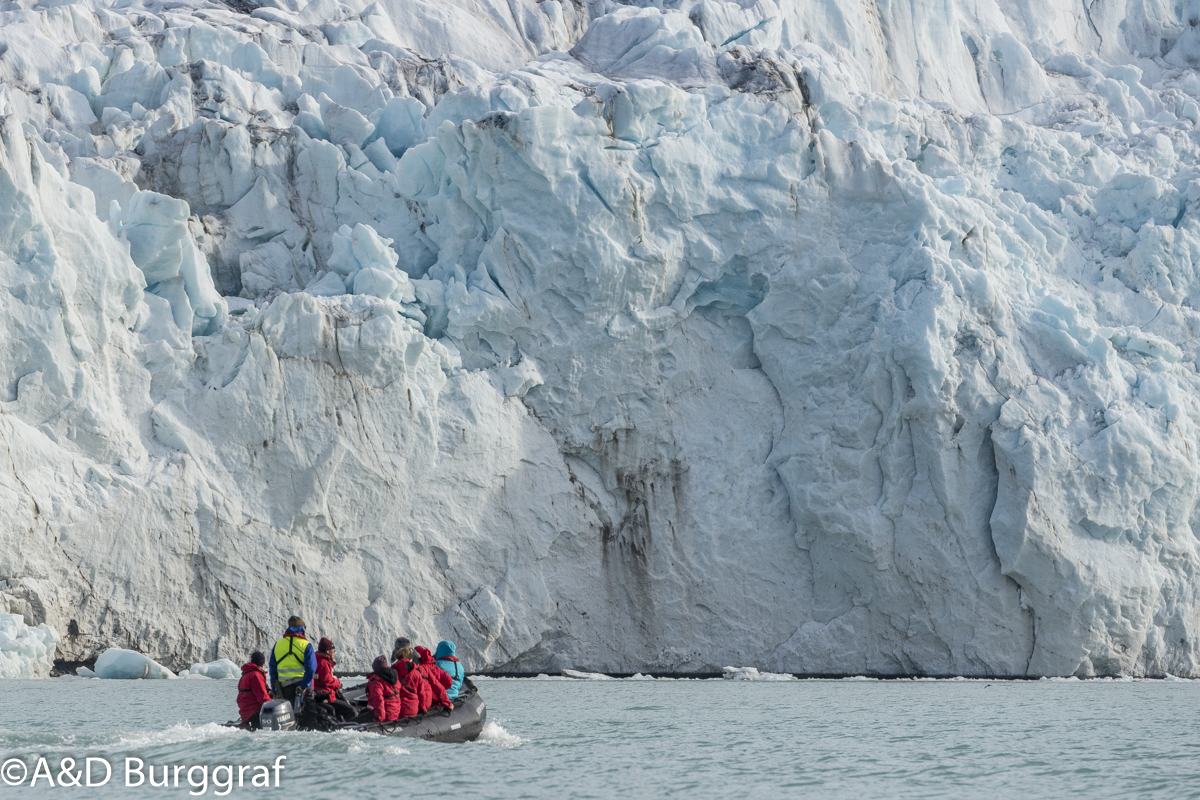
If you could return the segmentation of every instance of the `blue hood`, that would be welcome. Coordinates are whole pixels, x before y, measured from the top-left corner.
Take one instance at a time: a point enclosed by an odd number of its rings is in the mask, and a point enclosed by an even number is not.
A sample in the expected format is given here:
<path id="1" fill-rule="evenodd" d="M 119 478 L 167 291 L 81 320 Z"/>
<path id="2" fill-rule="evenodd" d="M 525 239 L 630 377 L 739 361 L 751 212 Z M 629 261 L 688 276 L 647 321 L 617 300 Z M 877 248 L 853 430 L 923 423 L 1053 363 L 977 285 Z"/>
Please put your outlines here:
<path id="1" fill-rule="evenodd" d="M 444 658 L 450 656 L 455 656 L 456 652 L 456 646 L 454 642 L 448 641 L 441 641 L 437 646 L 435 654 L 435 660 Z"/>

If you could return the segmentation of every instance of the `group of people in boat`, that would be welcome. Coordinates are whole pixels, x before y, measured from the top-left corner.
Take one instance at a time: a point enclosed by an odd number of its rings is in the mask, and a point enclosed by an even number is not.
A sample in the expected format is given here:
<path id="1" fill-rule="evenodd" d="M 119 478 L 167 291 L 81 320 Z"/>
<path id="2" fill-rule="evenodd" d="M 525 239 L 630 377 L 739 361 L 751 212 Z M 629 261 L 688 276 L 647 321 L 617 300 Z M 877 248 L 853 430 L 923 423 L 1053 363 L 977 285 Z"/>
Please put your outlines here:
<path id="1" fill-rule="evenodd" d="M 269 658 L 263 652 L 254 652 L 243 667 L 238 687 L 238 705 L 242 726 L 257 728 L 262 705 L 272 699 L 285 699 L 297 706 L 309 702 L 328 705 L 323 710 L 342 722 L 389 722 L 418 715 L 436 707 L 451 709 L 462 687 L 466 672 L 455 655 L 456 645 L 449 641 L 440 641 L 434 653 L 403 636 L 396 639 L 390 661 L 384 654 L 374 659 L 368 681 L 366 710 L 358 711 L 346 700 L 340 680 L 334 674 L 336 646 L 329 638 L 320 638 L 315 649 L 306 634 L 304 619 L 292 615 L 284 633 L 271 650 Z"/>

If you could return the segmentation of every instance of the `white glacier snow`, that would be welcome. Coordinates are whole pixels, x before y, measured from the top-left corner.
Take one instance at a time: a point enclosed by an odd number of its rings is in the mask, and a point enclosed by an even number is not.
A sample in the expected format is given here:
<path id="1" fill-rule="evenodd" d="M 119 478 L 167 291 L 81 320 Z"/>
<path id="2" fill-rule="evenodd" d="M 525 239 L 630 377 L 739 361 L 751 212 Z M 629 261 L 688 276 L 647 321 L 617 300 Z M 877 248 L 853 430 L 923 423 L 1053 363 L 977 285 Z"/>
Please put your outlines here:
<path id="1" fill-rule="evenodd" d="M 342 662 L 362 668 L 399 633 L 430 643 L 450 637 L 473 671 L 714 672 L 733 662 L 785 674 L 1200 676 L 1200 436 L 1200 167 L 1200 3 L 1079 4 L 1065 0 L 868 4 L 839 0 L 532 0 L 329 2 L 297 0 L 0 0 L 0 609 L 64 632 L 56 657 L 75 662 L 126 647 L 177 670 L 269 647 L 292 612 L 337 642 Z"/>

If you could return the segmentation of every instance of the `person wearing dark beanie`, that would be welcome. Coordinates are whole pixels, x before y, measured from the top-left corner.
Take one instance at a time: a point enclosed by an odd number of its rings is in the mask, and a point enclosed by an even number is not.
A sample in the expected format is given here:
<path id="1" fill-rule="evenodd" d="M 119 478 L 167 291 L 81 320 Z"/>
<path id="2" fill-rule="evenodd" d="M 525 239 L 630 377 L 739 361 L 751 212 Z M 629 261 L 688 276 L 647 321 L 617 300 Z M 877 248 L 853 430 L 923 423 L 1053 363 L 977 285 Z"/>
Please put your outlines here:
<path id="1" fill-rule="evenodd" d="M 320 701 L 324 696 L 332 708 L 335 715 L 340 719 L 344 721 L 351 719 L 354 715 L 354 709 L 344 698 L 341 692 L 341 681 L 333 674 L 333 668 L 337 663 L 334 659 L 336 648 L 334 644 L 330 639 L 323 637 L 319 640 L 317 656 L 317 667 L 314 679 L 314 696 Z"/>
<path id="2" fill-rule="evenodd" d="M 259 714 L 264 703 L 271 699 L 267 686 L 266 674 L 263 669 L 265 662 L 264 653 L 255 651 L 250 658 L 250 662 L 242 666 L 242 676 L 239 682 L 237 700 L 242 726 L 254 730 L 260 727 Z"/>
<path id="3" fill-rule="evenodd" d="M 298 711 L 302 701 L 298 701 L 297 697 L 312 689 L 314 675 L 317 667 L 314 648 L 307 638 L 305 630 L 305 621 L 299 615 L 292 615 L 288 621 L 288 627 L 272 649 L 268 663 L 272 689 L 277 697 L 293 702 Z"/>

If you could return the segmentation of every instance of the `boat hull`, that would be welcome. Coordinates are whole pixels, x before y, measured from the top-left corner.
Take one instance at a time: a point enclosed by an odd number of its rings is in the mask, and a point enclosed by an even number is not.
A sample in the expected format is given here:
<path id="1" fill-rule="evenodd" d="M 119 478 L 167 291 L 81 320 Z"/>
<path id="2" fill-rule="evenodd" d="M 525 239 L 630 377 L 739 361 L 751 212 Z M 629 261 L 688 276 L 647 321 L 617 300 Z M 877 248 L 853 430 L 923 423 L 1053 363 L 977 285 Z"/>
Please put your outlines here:
<path id="1" fill-rule="evenodd" d="M 486 722 L 487 708 L 479 693 L 474 693 L 450 712 L 432 710 L 421 716 L 384 723 L 371 723 L 349 726 L 350 730 L 360 730 L 394 737 L 417 738 L 433 741 L 452 743 L 472 741 L 480 736 Z"/>

